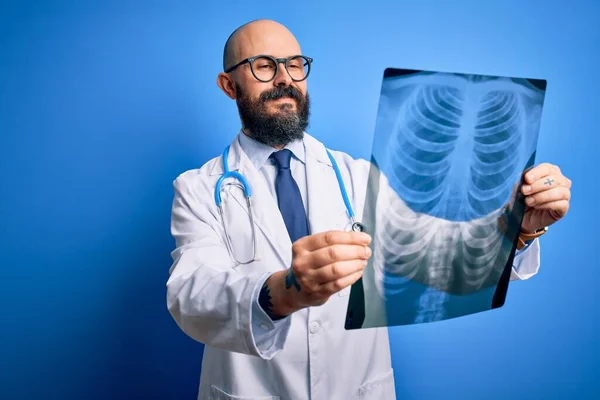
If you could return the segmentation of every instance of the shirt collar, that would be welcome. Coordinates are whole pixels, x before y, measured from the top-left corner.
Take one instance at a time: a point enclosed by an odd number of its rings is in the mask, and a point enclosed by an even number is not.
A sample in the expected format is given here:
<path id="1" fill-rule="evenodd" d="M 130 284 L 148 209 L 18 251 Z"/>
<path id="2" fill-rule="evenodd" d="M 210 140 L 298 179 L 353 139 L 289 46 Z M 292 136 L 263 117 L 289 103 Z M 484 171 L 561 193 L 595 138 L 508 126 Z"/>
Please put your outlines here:
<path id="1" fill-rule="evenodd" d="M 257 170 L 260 170 L 268 160 L 270 155 L 277 150 L 272 147 L 259 142 L 240 131 L 238 135 L 240 146 L 251 162 Z M 295 140 L 284 147 L 290 150 L 295 158 L 305 164 L 305 158 L 306 152 L 303 140 Z"/>

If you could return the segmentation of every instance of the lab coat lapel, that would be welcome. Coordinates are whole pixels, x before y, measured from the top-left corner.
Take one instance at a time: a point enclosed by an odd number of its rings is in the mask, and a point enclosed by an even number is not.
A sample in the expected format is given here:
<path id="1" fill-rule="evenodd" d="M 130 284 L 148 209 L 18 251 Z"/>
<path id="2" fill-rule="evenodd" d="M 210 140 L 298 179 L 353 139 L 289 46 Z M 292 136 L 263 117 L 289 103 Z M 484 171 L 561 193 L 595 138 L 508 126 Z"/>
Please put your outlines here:
<path id="1" fill-rule="evenodd" d="M 333 167 L 328 157 L 324 145 L 307 135 L 305 136 L 306 152 L 306 166 L 308 190 L 309 216 L 309 220 L 312 234 L 318 233 L 331 230 L 344 230 L 349 222 L 348 217 L 339 186 Z"/>
<path id="2" fill-rule="evenodd" d="M 291 248 L 292 244 L 278 206 L 276 199 L 274 199 L 264 181 L 264 179 L 256 169 L 250 160 L 240 147 L 237 139 L 232 143 L 231 149 L 237 163 L 237 170 L 247 179 L 252 191 L 251 201 L 254 221 L 257 227 L 263 232 L 264 236 L 268 242 L 273 248 L 280 259 L 284 268 L 288 268 L 291 264 Z M 242 192 L 238 190 L 233 196 L 240 206 L 247 210 L 246 200 Z M 259 241 L 257 245 L 259 249 L 263 248 L 264 244 Z"/>

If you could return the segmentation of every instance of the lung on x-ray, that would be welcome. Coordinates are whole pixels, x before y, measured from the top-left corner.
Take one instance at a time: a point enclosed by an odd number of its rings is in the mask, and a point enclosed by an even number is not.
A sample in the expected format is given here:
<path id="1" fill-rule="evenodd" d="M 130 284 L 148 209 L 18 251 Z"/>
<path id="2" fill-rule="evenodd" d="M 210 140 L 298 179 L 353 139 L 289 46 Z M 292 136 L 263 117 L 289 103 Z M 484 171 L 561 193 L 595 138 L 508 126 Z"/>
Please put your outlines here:
<path id="1" fill-rule="evenodd" d="M 373 254 L 361 279 L 352 286 L 345 322 L 346 329 L 426 323 L 459 317 L 501 307 L 505 301 L 525 206 L 520 190 L 524 174 L 534 163 L 547 80 L 387 68 L 384 73 L 380 97 L 362 222 L 372 237 Z"/>

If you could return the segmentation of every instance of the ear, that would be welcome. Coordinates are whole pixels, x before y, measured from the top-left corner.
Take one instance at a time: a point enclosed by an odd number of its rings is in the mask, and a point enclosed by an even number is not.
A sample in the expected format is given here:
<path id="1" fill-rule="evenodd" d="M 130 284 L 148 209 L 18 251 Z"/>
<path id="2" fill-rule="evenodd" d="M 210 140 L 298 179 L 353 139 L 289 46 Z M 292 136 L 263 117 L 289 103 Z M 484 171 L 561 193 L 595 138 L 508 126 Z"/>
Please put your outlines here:
<path id="1" fill-rule="evenodd" d="M 217 84 L 222 91 L 229 97 L 232 99 L 236 99 L 235 83 L 231 75 L 221 72 L 217 77 Z"/>

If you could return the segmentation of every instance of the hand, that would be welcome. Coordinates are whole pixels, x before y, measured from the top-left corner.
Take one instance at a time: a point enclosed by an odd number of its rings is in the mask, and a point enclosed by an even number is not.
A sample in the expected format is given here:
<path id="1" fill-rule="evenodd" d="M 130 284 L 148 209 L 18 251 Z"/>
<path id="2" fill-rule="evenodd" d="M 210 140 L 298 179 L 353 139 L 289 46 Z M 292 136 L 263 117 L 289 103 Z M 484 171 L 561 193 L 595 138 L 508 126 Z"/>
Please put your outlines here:
<path id="1" fill-rule="evenodd" d="M 522 187 L 521 191 L 526 196 L 525 201 L 526 208 L 521 229 L 523 233 L 532 233 L 544 227 L 549 226 L 562 218 L 567 214 L 570 204 L 572 181 L 562 174 L 558 166 L 546 163 L 537 166 L 526 173 L 524 178 L 525 182 Z"/>
<path id="2" fill-rule="evenodd" d="M 324 304 L 330 296 L 352 284 L 362 277 L 363 272 L 371 255 L 370 244 L 371 238 L 368 234 L 359 232 L 330 231 L 304 237 L 295 242 L 292 247 L 293 257 L 292 265 L 289 270 L 276 272 L 266 281 L 272 298 L 273 314 L 281 316 L 290 314 L 300 309 L 310 306 L 318 306 Z"/>

